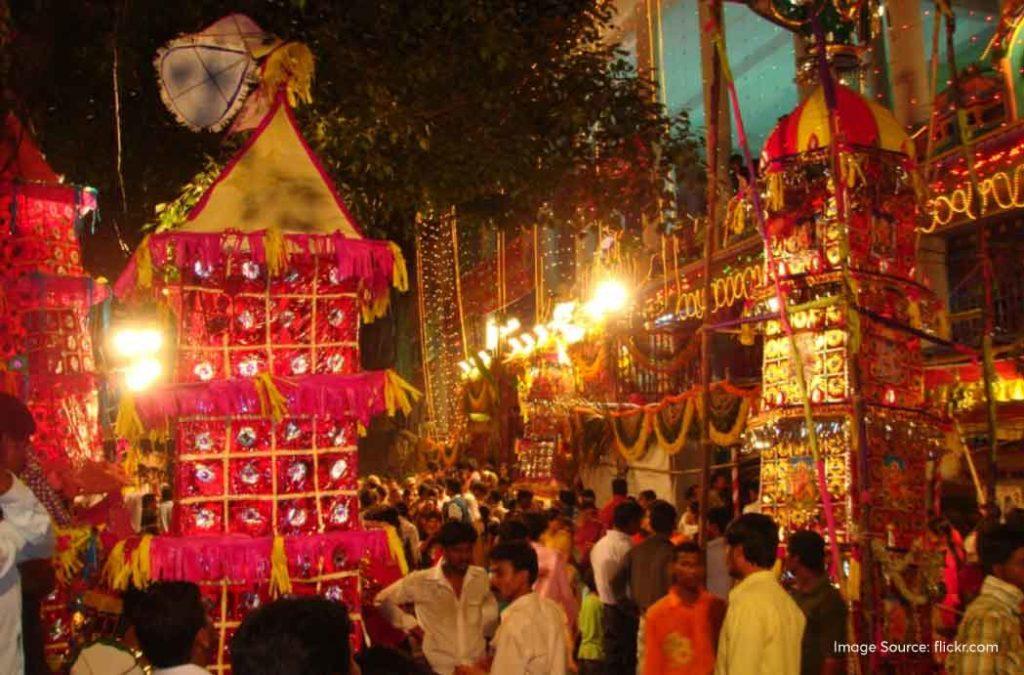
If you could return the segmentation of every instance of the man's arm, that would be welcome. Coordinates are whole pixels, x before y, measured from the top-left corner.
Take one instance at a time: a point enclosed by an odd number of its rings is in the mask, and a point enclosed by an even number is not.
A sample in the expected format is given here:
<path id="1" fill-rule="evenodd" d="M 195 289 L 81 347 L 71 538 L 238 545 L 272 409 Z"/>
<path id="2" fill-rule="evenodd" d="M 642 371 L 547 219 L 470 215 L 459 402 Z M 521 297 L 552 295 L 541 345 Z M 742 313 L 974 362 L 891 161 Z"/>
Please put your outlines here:
<path id="1" fill-rule="evenodd" d="M 0 573 L 4 574 L 9 570 L 8 565 L 34 558 L 47 558 L 52 554 L 55 541 L 50 516 L 44 507 L 24 483 L 5 470 L 0 470 L 5 476 L 0 481 L 0 487 L 8 485 L 7 489 L 0 493 L 0 508 L 3 514 L 3 519 L 0 523 L 0 536 L 4 541 L 3 560 L 0 564 Z"/>
<path id="2" fill-rule="evenodd" d="M 374 600 L 374 604 L 389 623 L 394 627 L 407 633 L 412 632 L 421 627 L 416 618 L 400 608 L 401 605 L 415 602 L 415 585 L 418 578 L 414 573 L 396 581 L 378 593 Z"/>
<path id="3" fill-rule="evenodd" d="M 651 674 L 662 673 L 665 669 L 662 641 L 662 626 L 658 616 L 652 614 L 650 608 L 646 613 L 644 636 L 644 653 L 643 672 Z"/>
<path id="4" fill-rule="evenodd" d="M 481 607 L 481 623 L 484 635 L 488 639 L 494 636 L 496 630 L 499 623 L 499 610 L 497 600 L 492 592 L 487 592 Z"/>
<path id="5" fill-rule="evenodd" d="M 819 647 L 824 658 L 822 671 L 823 675 L 838 675 L 845 672 L 845 659 L 835 653 L 835 645 L 847 642 L 847 608 L 839 594 L 834 594 L 826 604 L 821 618 L 822 628 L 820 635 L 821 641 Z"/>
<path id="6" fill-rule="evenodd" d="M 726 602 L 716 597 L 712 602 L 709 609 L 709 616 L 712 640 L 713 647 L 717 650 L 722 629 L 727 609 Z"/>

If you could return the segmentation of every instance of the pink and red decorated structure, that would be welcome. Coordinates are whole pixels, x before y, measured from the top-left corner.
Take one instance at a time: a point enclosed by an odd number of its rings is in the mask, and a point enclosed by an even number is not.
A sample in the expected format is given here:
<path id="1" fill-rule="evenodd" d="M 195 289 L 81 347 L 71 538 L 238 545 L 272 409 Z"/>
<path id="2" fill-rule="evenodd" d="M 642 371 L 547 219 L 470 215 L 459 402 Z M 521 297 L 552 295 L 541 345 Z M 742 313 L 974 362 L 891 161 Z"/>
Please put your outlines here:
<path id="1" fill-rule="evenodd" d="M 851 642 L 928 642 L 932 637 L 928 610 L 941 560 L 931 553 L 927 530 L 930 481 L 926 466 L 942 448 L 943 436 L 925 403 L 920 335 L 932 329 L 922 318 L 934 315 L 934 293 L 917 281 L 916 240 L 920 201 L 909 139 L 887 111 L 837 83 L 830 103 L 822 86 L 780 122 L 767 141 L 762 158 L 766 219 L 766 283 L 747 310 L 751 317 L 764 317 L 762 411 L 748 423 L 748 449 L 760 451 L 761 508 L 787 532 L 810 527 L 834 536 L 840 551 L 834 573 L 841 581 L 852 609 Z M 885 658 L 895 668 L 921 667 L 920 659 L 896 655 Z M 882 609 L 866 619 L 858 609 L 863 605 Z M 780 307 L 776 279 L 786 308 Z M 880 668 L 876 656 L 868 670 Z"/>
<path id="2" fill-rule="evenodd" d="M 220 638 L 215 671 L 228 670 L 230 638 L 245 613 L 277 594 L 317 594 L 346 603 L 358 623 L 362 590 L 393 575 L 400 564 L 384 530 L 361 530 L 356 497 L 357 437 L 373 416 L 408 409 L 413 390 L 391 371 L 360 371 L 358 340 L 360 323 L 385 313 L 391 288 L 406 289 L 404 260 L 392 243 L 364 239 L 316 157 L 304 141 L 283 93 L 242 148 L 177 229 L 154 233 L 143 242 L 114 289 L 122 299 L 163 305 L 171 316 L 169 381 L 122 402 L 117 431 L 132 441 L 153 434 L 172 439 L 173 534 L 130 540 L 112 553 L 108 572 L 114 587 L 160 579 L 188 579 L 202 584 Z"/>
<path id="3" fill-rule="evenodd" d="M 15 115 L 9 113 L 0 126 L 0 364 L 4 389 L 26 400 L 39 426 L 34 447 L 50 469 L 93 458 L 99 449 L 97 385 L 88 318 L 89 308 L 104 296 L 105 289 L 95 287 L 83 268 L 77 230 L 85 217 L 96 208 L 96 193 L 93 189 L 66 184 L 50 167 Z"/>

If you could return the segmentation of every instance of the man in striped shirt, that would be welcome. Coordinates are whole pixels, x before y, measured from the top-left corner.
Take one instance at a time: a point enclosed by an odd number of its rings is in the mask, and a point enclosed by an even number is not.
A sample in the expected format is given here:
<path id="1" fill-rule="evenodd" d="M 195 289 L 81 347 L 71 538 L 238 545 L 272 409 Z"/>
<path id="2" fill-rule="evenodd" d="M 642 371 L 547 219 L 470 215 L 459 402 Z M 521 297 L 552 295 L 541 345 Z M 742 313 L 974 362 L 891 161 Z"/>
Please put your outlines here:
<path id="1" fill-rule="evenodd" d="M 1024 531 L 1006 526 L 997 526 L 979 535 L 979 551 L 986 575 L 979 595 L 968 607 L 959 628 L 954 645 L 950 646 L 946 666 L 949 674 L 996 675 L 1024 674 L 1024 641 L 1022 637 L 1021 608 L 1024 603 Z"/>

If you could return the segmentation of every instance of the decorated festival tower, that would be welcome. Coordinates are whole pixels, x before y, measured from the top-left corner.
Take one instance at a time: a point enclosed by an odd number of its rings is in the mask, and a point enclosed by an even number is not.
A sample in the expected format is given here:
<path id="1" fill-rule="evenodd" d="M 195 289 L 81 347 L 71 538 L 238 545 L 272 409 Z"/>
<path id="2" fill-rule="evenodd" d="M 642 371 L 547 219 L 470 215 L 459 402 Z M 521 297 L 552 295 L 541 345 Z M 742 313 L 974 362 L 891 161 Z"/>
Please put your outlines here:
<path id="1" fill-rule="evenodd" d="M 854 641 L 929 642 L 926 604 L 937 573 L 927 542 L 929 476 L 925 466 L 942 441 L 935 419 L 925 411 L 921 350 L 922 316 L 934 315 L 934 295 L 916 279 L 916 232 L 920 203 L 910 140 L 888 112 L 845 86 L 819 87 L 777 126 L 765 144 L 761 167 L 766 199 L 766 284 L 748 313 L 764 318 L 762 412 L 749 422 L 747 448 L 761 452 L 761 510 L 775 519 L 785 532 L 811 527 L 828 534 L 830 520 L 839 546 L 848 601 L 885 609 L 866 619 L 852 611 Z M 809 424 L 818 440 L 817 458 L 811 445 Z M 821 498 L 819 485 L 827 487 L 830 505 Z M 784 307 L 780 307 L 774 281 L 778 280 Z M 802 368 L 791 358 L 798 353 Z M 805 390 L 811 407 L 804 408 Z"/>
<path id="2" fill-rule="evenodd" d="M 95 190 L 67 184 L 53 171 L 20 122 L 10 113 L 0 124 L 0 254 L 0 369 L 3 373 L 3 389 L 26 400 L 39 426 L 33 447 L 51 469 L 93 458 L 98 449 L 98 401 L 88 315 L 90 307 L 104 296 L 105 289 L 95 287 L 83 267 L 77 232 L 85 217 L 97 207 Z"/>
<path id="3" fill-rule="evenodd" d="M 171 318 L 169 381 L 122 401 L 117 431 L 131 440 L 155 434 L 172 440 L 173 535 L 131 540 L 112 553 L 108 571 L 114 587 L 160 579 L 188 579 L 202 584 L 219 637 L 216 670 L 227 670 L 230 637 L 246 612 L 278 594 L 317 594 L 346 603 L 359 622 L 360 597 L 366 586 L 393 573 L 399 563 L 384 531 L 361 529 L 356 498 L 357 438 L 373 416 L 408 408 L 413 390 L 390 371 L 361 371 L 357 338 L 361 320 L 372 320 L 387 311 L 390 288 L 406 289 L 405 262 L 394 244 L 365 239 L 300 132 L 283 89 L 241 151 L 226 167 L 177 229 L 154 233 L 144 240 L 115 289 L 120 297 L 158 302 Z"/>

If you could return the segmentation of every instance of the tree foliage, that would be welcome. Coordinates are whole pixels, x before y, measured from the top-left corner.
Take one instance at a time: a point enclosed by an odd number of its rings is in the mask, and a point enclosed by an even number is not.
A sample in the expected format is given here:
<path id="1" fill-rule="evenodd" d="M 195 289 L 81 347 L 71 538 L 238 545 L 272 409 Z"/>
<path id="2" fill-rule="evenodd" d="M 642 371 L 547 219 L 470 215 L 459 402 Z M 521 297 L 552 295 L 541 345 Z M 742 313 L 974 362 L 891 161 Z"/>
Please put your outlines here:
<path id="1" fill-rule="evenodd" d="M 313 105 L 298 111 L 308 136 L 337 181 L 352 210 L 371 235 L 407 240 L 415 212 L 455 205 L 465 222 L 500 227 L 530 224 L 541 216 L 582 225 L 601 219 L 635 226 L 643 215 L 654 216 L 671 168 L 695 166 L 700 159 L 685 114 L 669 118 L 657 102 L 651 82 L 637 74 L 618 45 L 609 41 L 612 5 L 602 0 L 354 0 L 241 0 L 220 6 L 205 0 L 95 0 L 79 3 L 31 0 L 11 5 L 11 34 L 1 63 L 8 97 L 35 129 L 54 166 L 74 181 L 99 186 L 105 222 L 117 224 L 131 244 L 143 224 L 155 221 L 154 206 L 174 201 L 182 187 L 203 165 L 204 154 L 223 160 L 238 140 L 191 132 L 177 125 L 160 102 L 151 61 L 158 47 L 178 33 L 195 31 L 232 10 L 250 14 L 262 27 L 287 39 L 306 41 L 318 59 Z M 124 207 L 118 191 L 116 125 L 120 113 Z M 115 53 L 121 108 L 114 105 Z M 101 246 L 92 257 L 94 264 L 111 248 Z"/>

